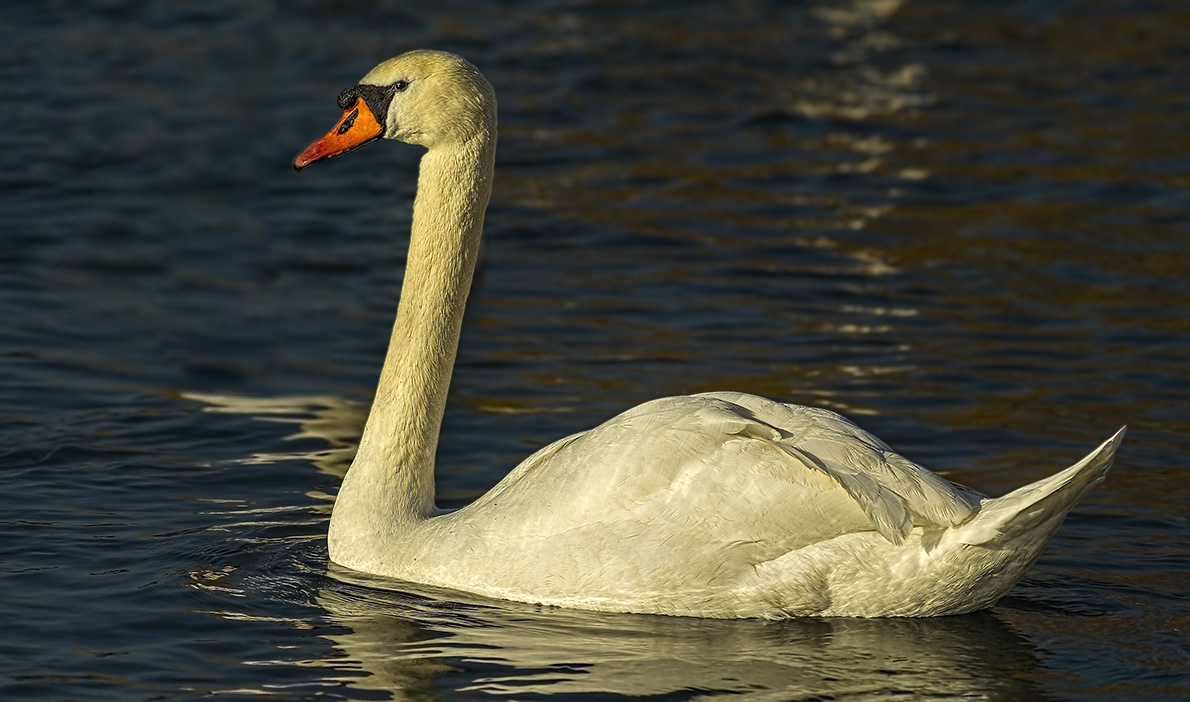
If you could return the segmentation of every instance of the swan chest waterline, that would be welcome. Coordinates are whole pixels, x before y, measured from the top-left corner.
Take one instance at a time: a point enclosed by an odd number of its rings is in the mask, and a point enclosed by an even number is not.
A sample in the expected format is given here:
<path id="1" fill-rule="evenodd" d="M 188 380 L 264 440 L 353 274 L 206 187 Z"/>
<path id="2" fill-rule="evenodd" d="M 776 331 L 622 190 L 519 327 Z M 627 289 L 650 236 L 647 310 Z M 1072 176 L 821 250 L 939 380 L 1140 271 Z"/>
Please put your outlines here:
<path id="1" fill-rule="evenodd" d="M 964 613 L 990 606 L 1024 575 L 1085 491 L 1102 479 L 1122 438 L 1123 429 L 1077 465 L 1000 498 L 988 499 L 912 463 L 838 414 L 738 393 L 715 393 L 658 399 L 629 410 L 586 432 L 557 441 L 527 459 L 489 492 L 461 510 L 441 514 L 434 506 L 434 457 L 493 175 L 496 140 L 496 101 L 490 85 L 470 63 L 446 52 L 414 51 L 382 63 L 340 96 L 343 119 L 295 160 L 298 169 L 385 137 L 427 147 L 421 161 L 406 271 L 390 343 L 359 450 L 335 502 L 328 535 L 329 558 L 340 565 L 384 576 L 519 601 L 610 611 L 713 617 L 864 616 L 927 616 Z"/>

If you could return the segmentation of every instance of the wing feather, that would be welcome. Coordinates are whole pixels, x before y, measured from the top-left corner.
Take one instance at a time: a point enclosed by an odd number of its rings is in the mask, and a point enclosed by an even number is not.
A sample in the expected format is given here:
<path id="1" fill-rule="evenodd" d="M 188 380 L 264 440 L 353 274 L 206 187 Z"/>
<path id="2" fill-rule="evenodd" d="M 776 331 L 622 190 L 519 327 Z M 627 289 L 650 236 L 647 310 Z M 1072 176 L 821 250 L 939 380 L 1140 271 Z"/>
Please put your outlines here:
<path id="1" fill-rule="evenodd" d="M 672 557 L 690 561 L 705 557 L 708 562 L 683 566 L 691 571 L 726 572 L 847 533 L 875 530 L 894 545 L 902 543 L 915 525 L 934 529 L 965 521 L 978 505 L 974 498 L 893 452 L 888 446 L 834 412 L 787 405 L 736 392 L 662 398 L 637 406 L 593 429 L 547 446 L 523 463 L 473 506 L 500 501 L 500 512 L 528 541 L 553 540 L 555 548 L 580 534 L 601 533 L 635 541 L 649 554 L 638 567 L 651 567 L 648 558 L 667 558 L 666 550 L 647 546 L 653 539 L 689 545 L 672 551 Z"/>

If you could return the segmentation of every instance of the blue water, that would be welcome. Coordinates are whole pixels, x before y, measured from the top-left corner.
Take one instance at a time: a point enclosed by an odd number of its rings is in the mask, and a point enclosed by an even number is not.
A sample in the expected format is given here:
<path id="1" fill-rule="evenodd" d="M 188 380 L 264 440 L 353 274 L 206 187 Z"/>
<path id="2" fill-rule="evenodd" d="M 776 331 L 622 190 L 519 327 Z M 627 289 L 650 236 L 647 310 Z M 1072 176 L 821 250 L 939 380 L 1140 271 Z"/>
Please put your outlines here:
<path id="1" fill-rule="evenodd" d="M 436 2 L 427 10 L 387 3 L 228 2 L 196 3 L 17 3 L 0 18 L 0 481 L 0 698 L 7 700 L 316 699 L 827 699 L 1178 700 L 1190 696 L 1190 543 L 1186 508 L 1190 469 L 1190 15 L 1180 1 L 920 2 Z M 942 620 L 729 622 L 588 614 L 492 602 L 373 581 L 327 565 L 324 536 L 332 497 L 353 453 L 395 312 L 418 149 L 385 142 L 294 175 L 291 158 L 337 119 L 334 99 L 379 60 L 416 46 L 458 51 L 484 70 L 501 97 L 500 155 L 481 276 L 472 297 L 439 453 L 439 502 L 458 507 L 483 492 L 533 449 L 654 396 L 728 388 L 842 411 L 914 459 L 972 487 L 997 495 L 1068 465 L 1125 423 L 1131 428 L 1115 469 L 1077 508 L 1032 573 L 991 612 Z"/>

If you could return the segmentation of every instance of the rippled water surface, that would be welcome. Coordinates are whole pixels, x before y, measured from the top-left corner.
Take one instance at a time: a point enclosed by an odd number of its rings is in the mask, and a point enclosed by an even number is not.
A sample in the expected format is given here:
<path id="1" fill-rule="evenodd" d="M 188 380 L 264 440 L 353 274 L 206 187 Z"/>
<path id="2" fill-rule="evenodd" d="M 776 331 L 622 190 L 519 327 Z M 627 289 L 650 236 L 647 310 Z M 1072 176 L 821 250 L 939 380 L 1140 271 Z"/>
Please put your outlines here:
<path id="1" fill-rule="evenodd" d="M 295 699 L 707 698 L 854 700 L 919 695 L 936 699 L 1177 700 L 1190 695 L 1188 492 L 1190 480 L 1190 12 L 1180 0 L 955 2 L 898 0 L 604 3 L 568 1 L 392 3 L 228 2 L 42 2 L 7 7 L 0 25 L 0 316 L 0 617 L 0 697 L 6 700 Z M 483 268 L 473 294 L 439 451 L 439 502 L 456 507 L 481 494 L 533 449 L 654 396 L 730 388 L 842 411 L 917 461 L 995 495 L 1070 464 L 1125 423 L 1131 428 L 1115 470 L 1076 510 L 1032 573 L 991 612 L 938 620 L 731 622 L 588 614 L 490 602 L 367 580 L 327 565 L 324 539 L 331 501 L 355 447 L 396 308 L 418 149 L 385 142 L 295 176 L 290 159 L 336 120 L 335 96 L 381 59 L 419 45 L 462 52 L 488 75 L 501 97 L 501 144 Z"/>

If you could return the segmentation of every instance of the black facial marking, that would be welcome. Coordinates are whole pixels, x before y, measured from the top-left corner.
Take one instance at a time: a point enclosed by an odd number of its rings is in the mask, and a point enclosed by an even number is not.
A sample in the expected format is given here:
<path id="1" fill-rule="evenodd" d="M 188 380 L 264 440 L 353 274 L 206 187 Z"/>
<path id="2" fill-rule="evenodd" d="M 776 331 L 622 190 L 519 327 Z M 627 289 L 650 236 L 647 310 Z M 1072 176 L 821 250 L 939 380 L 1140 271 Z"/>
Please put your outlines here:
<path id="1" fill-rule="evenodd" d="M 340 109 L 345 111 L 354 105 L 359 98 L 359 86 L 354 86 L 341 92 L 337 99 L 337 103 Z"/>
<path id="2" fill-rule="evenodd" d="M 355 109 L 344 119 L 337 132 L 340 136 L 350 130 L 359 114 L 359 110 Z"/>
<path id="3" fill-rule="evenodd" d="M 359 99 L 363 99 L 368 108 L 381 126 L 385 126 L 389 106 L 396 92 L 403 92 L 409 85 L 407 81 L 398 81 L 389 86 L 357 85 L 343 91 L 338 97 L 337 103 L 340 109 L 346 111 L 356 104 Z M 349 117 L 347 124 L 354 118 Z"/>

